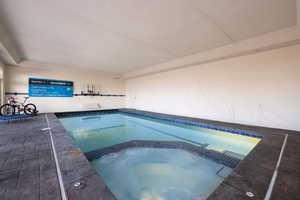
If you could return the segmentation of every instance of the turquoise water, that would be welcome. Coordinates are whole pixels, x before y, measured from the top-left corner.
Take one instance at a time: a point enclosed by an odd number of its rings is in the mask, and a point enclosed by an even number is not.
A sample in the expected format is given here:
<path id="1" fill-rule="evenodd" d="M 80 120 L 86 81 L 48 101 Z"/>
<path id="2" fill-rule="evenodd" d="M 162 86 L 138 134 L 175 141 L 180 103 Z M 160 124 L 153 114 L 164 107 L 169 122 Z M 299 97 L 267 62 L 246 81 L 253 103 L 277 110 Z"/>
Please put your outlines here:
<path id="1" fill-rule="evenodd" d="M 153 148 L 141 148 L 136 147 L 105 155 L 98 159 L 93 160 L 91 164 L 98 172 L 118 200 L 203 200 L 207 198 L 231 172 L 233 169 L 181 149 Z M 86 116 L 68 117 L 59 118 L 66 129 L 79 147 L 83 152 L 87 152 L 134 140 L 169 141 L 180 141 L 203 147 L 225 153 L 230 153 L 234 156 L 242 159 L 253 149 L 260 139 L 247 137 L 224 132 L 185 125 L 180 125 L 160 120 L 148 119 L 144 117 L 138 117 L 121 113 L 114 113 L 110 114 L 102 114 Z"/>
<path id="2" fill-rule="evenodd" d="M 94 166 L 118 200 L 199 200 L 206 199 L 218 186 L 223 180 L 233 169 L 228 168 L 209 160 L 204 159 L 191 153 L 178 149 L 163 149 L 141 148 L 133 148 L 114 153 L 108 154 L 99 159 L 93 160 L 92 165 Z"/>
<path id="3" fill-rule="evenodd" d="M 94 150 L 103 148 L 133 140 L 144 140 L 167 141 L 181 141 L 201 146 L 202 145 L 208 146 L 206 148 L 222 152 L 232 152 L 243 157 L 247 155 L 259 141 L 259 139 L 236 135 L 228 133 L 215 131 L 187 125 L 177 125 L 169 123 L 165 121 L 157 120 L 151 120 L 147 119 L 120 113 L 115 113 L 113 114 L 103 114 L 87 116 L 67 117 L 60 119 L 66 129 L 73 138 L 80 149 L 84 152 L 88 152 Z"/>

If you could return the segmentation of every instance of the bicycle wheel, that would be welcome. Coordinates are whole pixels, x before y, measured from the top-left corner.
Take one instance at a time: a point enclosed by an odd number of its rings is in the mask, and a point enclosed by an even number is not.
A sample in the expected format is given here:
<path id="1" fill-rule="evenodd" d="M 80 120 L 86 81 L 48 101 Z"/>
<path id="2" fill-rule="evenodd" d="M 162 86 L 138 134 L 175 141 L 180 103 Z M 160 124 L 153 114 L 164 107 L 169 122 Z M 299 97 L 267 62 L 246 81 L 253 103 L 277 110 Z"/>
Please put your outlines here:
<path id="1" fill-rule="evenodd" d="M 14 115 L 15 113 L 15 107 L 9 104 L 5 104 L 1 106 L 0 109 L 0 115 L 6 116 L 10 115 Z"/>
<path id="2" fill-rule="evenodd" d="M 24 113 L 28 115 L 32 115 L 36 114 L 36 106 L 33 104 L 28 104 L 24 106 Z"/>

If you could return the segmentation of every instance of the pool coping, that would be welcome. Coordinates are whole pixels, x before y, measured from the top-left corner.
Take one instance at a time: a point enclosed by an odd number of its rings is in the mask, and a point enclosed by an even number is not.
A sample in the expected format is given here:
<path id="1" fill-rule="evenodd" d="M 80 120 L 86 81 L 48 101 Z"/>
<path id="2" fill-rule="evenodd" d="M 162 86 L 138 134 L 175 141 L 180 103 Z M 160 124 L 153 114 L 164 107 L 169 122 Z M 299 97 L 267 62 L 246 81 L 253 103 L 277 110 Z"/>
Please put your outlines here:
<path id="1" fill-rule="evenodd" d="M 117 111 L 137 113 L 144 115 L 150 115 L 162 118 L 170 118 L 176 120 L 182 120 L 194 123 L 204 124 L 216 127 L 226 127 L 231 130 L 240 131 L 247 133 L 258 133 L 259 135 L 264 137 L 261 141 L 238 166 L 209 197 L 208 200 L 229 199 L 264 199 L 270 182 L 272 178 L 273 174 L 284 139 L 285 134 L 291 134 L 293 138 L 296 138 L 296 142 L 300 141 L 299 136 L 299 132 L 293 131 L 237 124 L 187 117 L 130 109 L 116 109 L 114 110 L 80 112 L 83 114 L 89 114 L 93 113 Z M 86 189 L 88 185 L 89 174 L 96 183 L 103 189 L 101 195 L 107 196 L 103 199 L 116 199 L 113 197 L 109 197 L 111 193 L 109 189 L 105 185 L 99 174 L 95 174 L 95 170 L 91 168 L 90 164 L 86 165 L 87 160 L 83 154 L 78 155 L 86 163 L 78 168 L 74 157 L 69 155 L 71 151 L 75 152 L 76 151 L 80 152 L 60 122 L 54 114 L 51 114 L 50 123 L 53 121 L 54 126 L 51 126 L 53 132 L 58 134 L 54 134 L 58 143 L 61 143 L 61 140 L 66 142 L 67 146 L 56 144 L 58 149 L 62 153 L 58 153 L 59 160 L 63 162 L 64 156 L 69 157 L 69 163 L 72 167 L 71 171 L 83 171 L 82 166 L 89 168 L 81 174 L 64 175 L 64 168 L 63 171 L 63 179 L 72 179 L 72 182 L 67 181 L 67 191 L 68 195 L 72 194 L 76 200 L 76 196 L 86 193 L 86 191 L 97 190 L 92 185 L 90 189 Z M 289 155 L 284 155 L 285 162 L 283 162 L 284 168 L 281 167 L 279 173 L 284 177 L 292 173 L 298 175 L 298 170 L 293 168 L 298 165 L 296 163 L 291 163 L 295 166 L 290 168 L 284 165 L 289 162 Z M 293 195 L 298 192 L 293 190 L 289 193 L 282 197 L 279 191 L 285 191 L 275 183 L 275 187 L 278 191 L 272 197 L 280 196 L 280 199 L 292 199 Z M 79 190 L 71 186 L 74 181 L 82 181 L 87 186 Z M 247 191 L 255 195 L 251 197 L 247 196 Z M 78 112 L 69 112 L 70 115 L 74 114 L 78 115 Z M 297 179 L 291 179 L 297 184 Z M 281 179 L 277 181 L 281 183 Z M 99 199 L 98 195 L 95 199 Z M 89 199 L 93 199 L 91 196 Z"/>

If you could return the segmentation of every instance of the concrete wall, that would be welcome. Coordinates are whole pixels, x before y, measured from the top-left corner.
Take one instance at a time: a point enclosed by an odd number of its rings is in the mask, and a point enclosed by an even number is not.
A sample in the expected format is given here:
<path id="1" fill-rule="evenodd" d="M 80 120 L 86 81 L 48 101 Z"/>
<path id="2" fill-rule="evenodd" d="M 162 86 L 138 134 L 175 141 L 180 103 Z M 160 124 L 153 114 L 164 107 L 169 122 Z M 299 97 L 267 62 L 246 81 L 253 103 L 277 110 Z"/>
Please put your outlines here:
<path id="1" fill-rule="evenodd" d="M 300 113 L 300 45 L 292 46 L 251 55 L 224 60 L 155 74 L 154 74 L 126 80 L 126 96 L 127 107 L 136 109 L 195 117 L 238 123 L 239 123 L 296 130 L 300 131 L 299 117 Z"/>
<path id="2" fill-rule="evenodd" d="M 74 69 L 60 69 L 58 68 L 46 69 L 27 67 L 22 67 L 6 66 L 6 72 L 7 78 L 6 83 L 7 85 L 6 92 L 11 92 L 28 93 L 28 77 L 40 78 L 64 80 L 74 81 L 74 93 L 79 93 L 83 90 L 86 90 L 87 84 L 93 84 L 105 94 L 124 94 L 124 81 L 121 79 L 114 79 L 118 75 L 113 73 L 95 72 L 92 71 L 88 72 L 81 71 Z M 59 98 L 31 97 L 30 101 L 38 106 L 39 112 L 57 112 L 100 109 L 107 109 L 120 108 L 125 106 L 125 97 L 93 97 L 81 96 L 75 97 L 71 98 Z M 18 100 L 23 100 L 23 96 L 17 96 Z"/>

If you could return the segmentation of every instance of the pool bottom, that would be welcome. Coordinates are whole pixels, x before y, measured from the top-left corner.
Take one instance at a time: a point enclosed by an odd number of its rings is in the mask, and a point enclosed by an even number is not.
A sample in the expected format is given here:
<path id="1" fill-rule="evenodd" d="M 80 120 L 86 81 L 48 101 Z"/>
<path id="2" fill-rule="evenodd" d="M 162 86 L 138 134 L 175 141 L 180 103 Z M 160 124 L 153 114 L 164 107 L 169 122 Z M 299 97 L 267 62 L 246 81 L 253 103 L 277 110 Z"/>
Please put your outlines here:
<path id="1" fill-rule="evenodd" d="M 223 165 L 199 156 L 193 153 L 180 149 L 152 148 L 144 147 L 126 149 L 115 153 L 110 153 L 92 161 L 93 166 L 104 180 L 106 184 L 119 200 L 204 200 L 214 191 L 227 175 L 231 173 L 232 169 Z"/>

